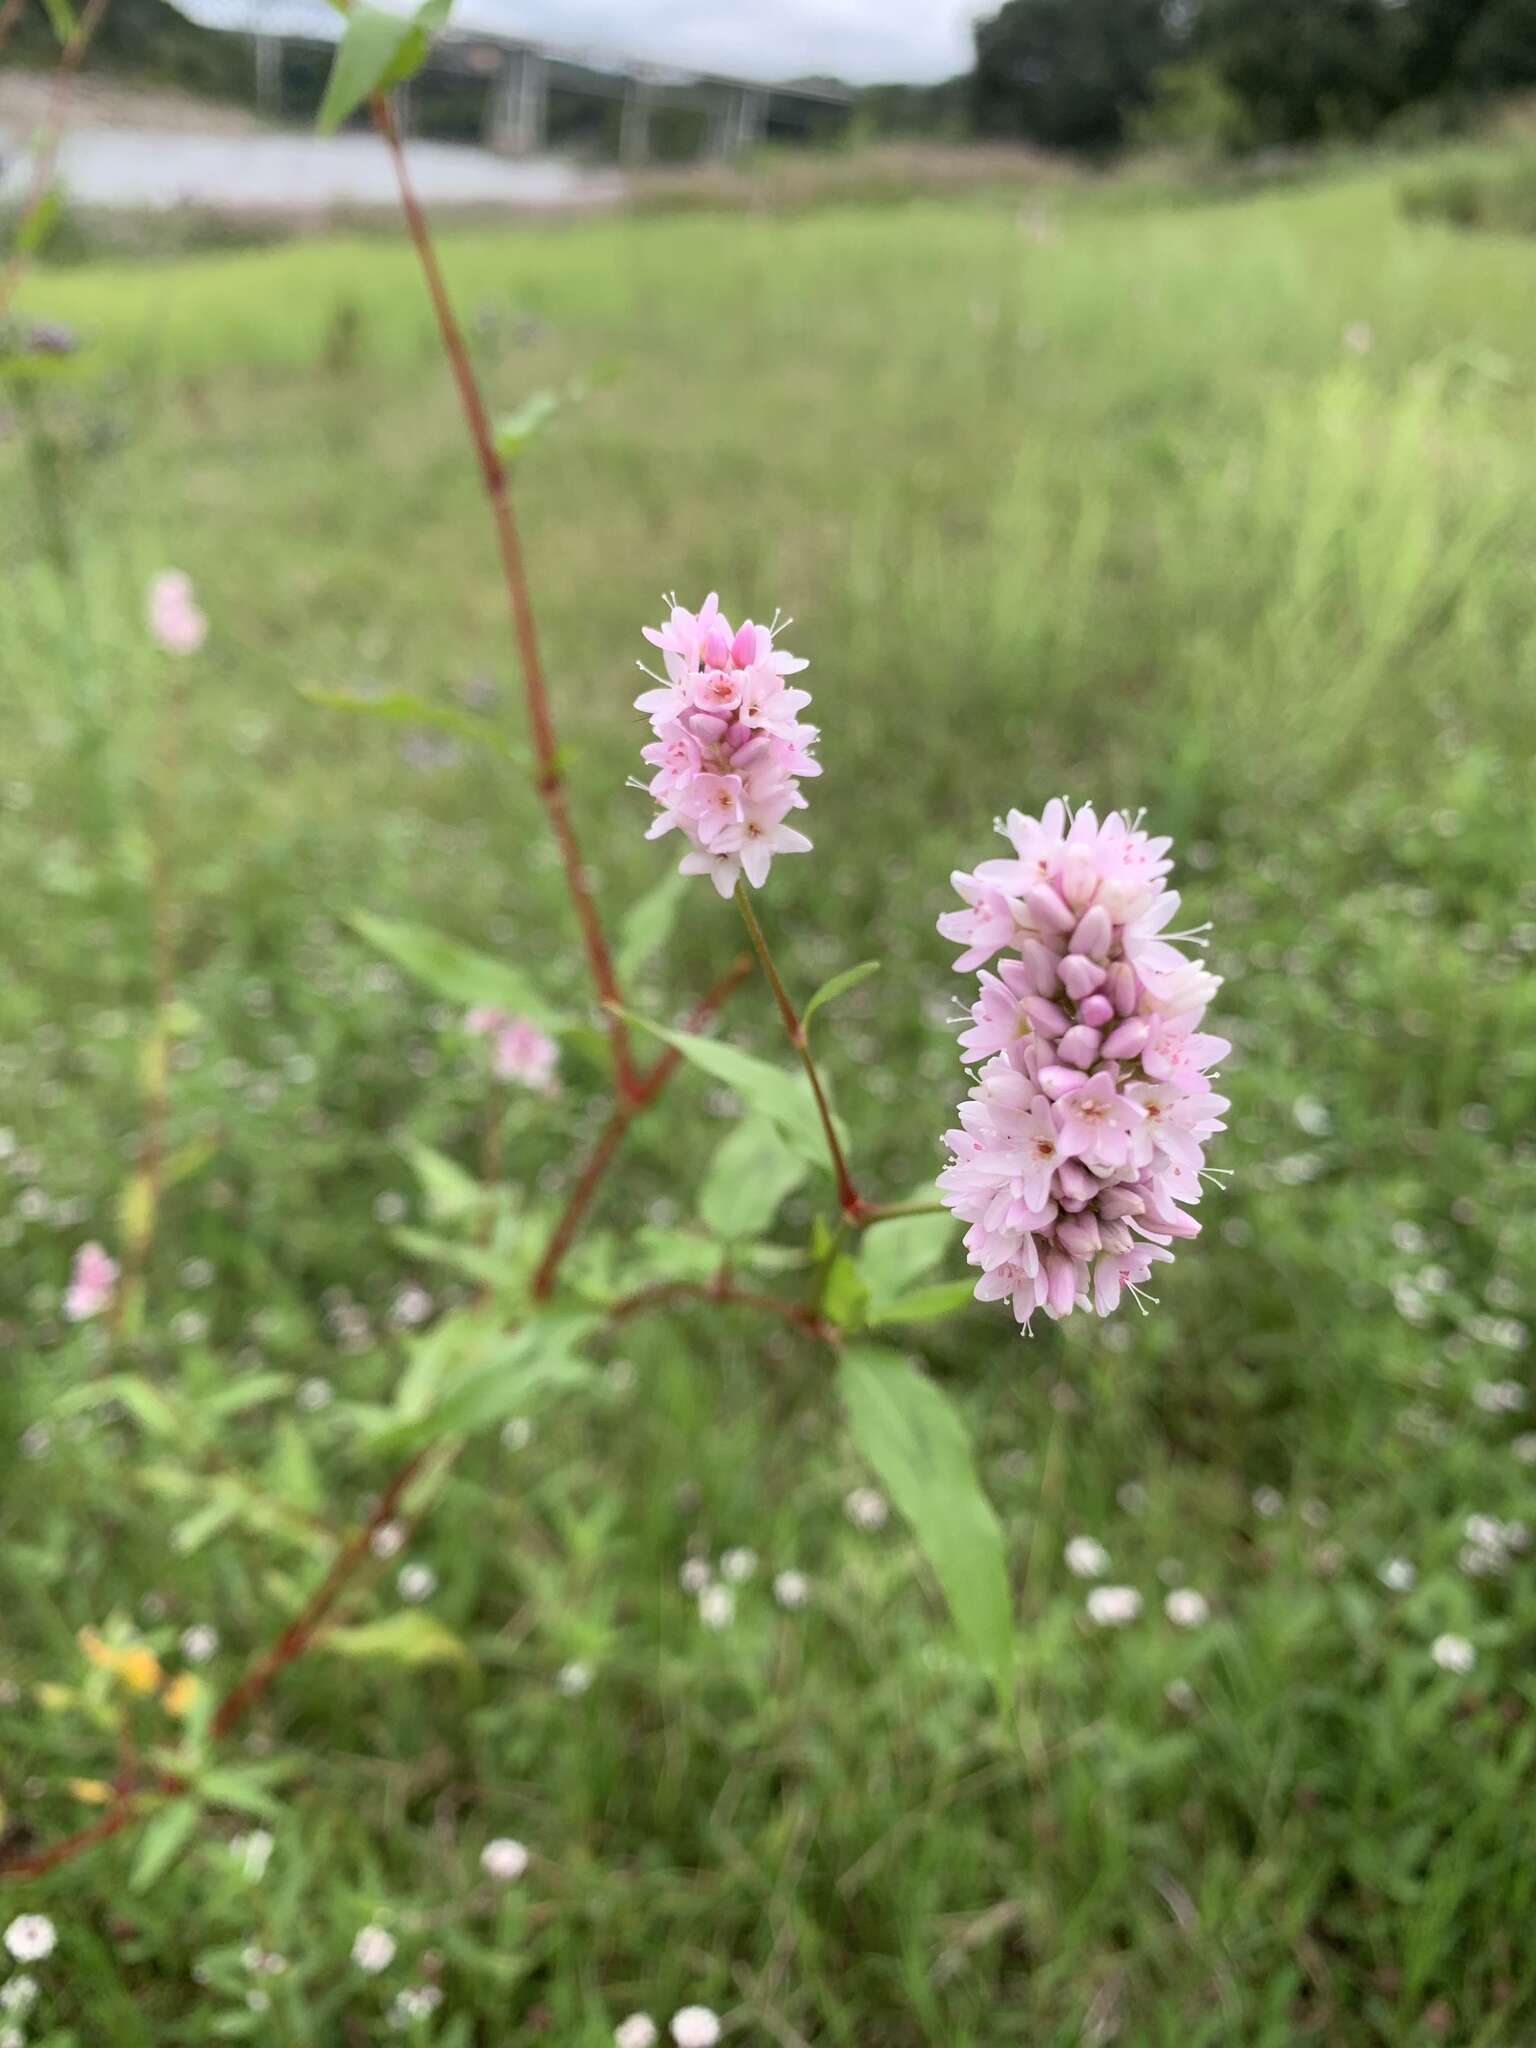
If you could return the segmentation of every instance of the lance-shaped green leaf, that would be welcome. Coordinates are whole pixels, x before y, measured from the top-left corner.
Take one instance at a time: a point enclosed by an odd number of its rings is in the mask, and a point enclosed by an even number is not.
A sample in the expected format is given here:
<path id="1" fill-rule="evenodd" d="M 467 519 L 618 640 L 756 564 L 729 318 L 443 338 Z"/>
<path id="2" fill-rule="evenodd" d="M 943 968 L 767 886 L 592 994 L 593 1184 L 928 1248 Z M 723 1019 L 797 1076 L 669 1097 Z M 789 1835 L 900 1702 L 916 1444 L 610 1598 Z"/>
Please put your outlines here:
<path id="1" fill-rule="evenodd" d="M 952 1216 L 943 1210 L 875 1222 L 866 1228 L 859 1250 L 859 1269 L 877 1309 L 910 1293 L 956 1242 L 956 1225 Z M 919 1195 L 932 1195 L 932 1188 L 924 1188 Z"/>
<path id="2" fill-rule="evenodd" d="M 735 1243 L 755 1237 L 771 1223 L 783 1199 L 804 1180 L 809 1169 L 803 1157 L 784 1140 L 775 1124 L 764 1115 L 751 1115 L 735 1126 L 717 1149 L 700 1190 L 698 1206 L 700 1218 L 716 1238 Z"/>
<path id="3" fill-rule="evenodd" d="M 447 20 L 451 0 L 425 0 L 412 16 L 393 13 L 365 4 L 354 4 L 347 12 L 345 29 L 338 45 L 317 118 L 317 126 L 322 133 L 332 133 L 374 92 L 386 92 L 412 76 L 426 57 L 432 36 Z"/>
<path id="4" fill-rule="evenodd" d="M 327 1630 L 316 1639 L 316 1648 L 357 1661 L 381 1661 L 413 1668 L 439 1664 L 474 1669 L 474 1659 L 463 1640 L 432 1615 L 418 1611 L 396 1613 L 372 1622 Z"/>
<path id="5" fill-rule="evenodd" d="M 628 987 L 652 957 L 665 945 L 673 929 L 683 898 L 687 892 L 688 878 L 673 871 L 637 900 L 619 923 L 615 949 L 615 972 L 621 987 Z"/>
<path id="6" fill-rule="evenodd" d="M 890 1497 L 908 1522 L 942 1587 L 961 1639 L 976 1662 L 990 1676 L 1005 1711 L 1011 1696 L 1013 1657 L 1011 1602 L 1001 1525 L 980 1484 L 965 1426 L 947 1394 L 899 1354 L 873 1346 L 853 1346 L 844 1352 L 839 1369 L 839 1386 L 855 1441 L 873 1466 Z"/>
<path id="7" fill-rule="evenodd" d="M 768 1117 L 807 1162 L 830 1171 L 826 1142 L 815 1103 L 804 1074 L 777 1066 L 718 1040 L 665 1028 L 626 1010 L 628 1020 L 673 1047 L 699 1069 L 733 1089 L 750 1108 Z M 840 1141 L 846 1144 L 846 1132 L 835 1118 Z"/>
<path id="8" fill-rule="evenodd" d="M 936 1283 L 897 1297 L 871 1308 L 868 1314 L 868 1323 L 873 1327 L 908 1322 L 939 1320 L 968 1307 L 974 1297 L 973 1282 L 967 1278 L 958 1281 Z"/>
<path id="9" fill-rule="evenodd" d="M 870 959 L 831 977 L 808 1000 L 801 1017 L 802 1030 L 806 1028 L 812 1018 L 820 1008 L 835 1001 L 880 971 L 881 962 Z"/>
<path id="10" fill-rule="evenodd" d="M 545 1031 L 558 1032 L 566 1021 L 521 969 L 450 938 L 429 927 L 384 918 L 358 910 L 349 920 L 357 932 L 434 994 L 456 1005 L 493 1007 L 529 1017 Z"/>
<path id="11" fill-rule="evenodd" d="M 513 412 L 499 418 L 494 424 L 494 444 L 498 455 L 505 461 L 514 461 L 561 410 L 562 398 L 547 388 L 532 394 Z"/>
<path id="12" fill-rule="evenodd" d="M 521 766 L 528 765 L 528 753 L 489 719 L 406 692 L 372 695 L 314 685 L 300 685 L 299 694 L 310 704 L 392 724 L 436 730 L 459 741 L 490 750 Z"/>
<path id="13" fill-rule="evenodd" d="M 140 1838 L 129 1880 L 129 1890 L 136 1895 L 147 1892 L 167 1873 L 189 1844 L 199 1823 L 199 1807 L 191 1798 L 179 1798 L 160 1808 L 147 1823 Z"/>

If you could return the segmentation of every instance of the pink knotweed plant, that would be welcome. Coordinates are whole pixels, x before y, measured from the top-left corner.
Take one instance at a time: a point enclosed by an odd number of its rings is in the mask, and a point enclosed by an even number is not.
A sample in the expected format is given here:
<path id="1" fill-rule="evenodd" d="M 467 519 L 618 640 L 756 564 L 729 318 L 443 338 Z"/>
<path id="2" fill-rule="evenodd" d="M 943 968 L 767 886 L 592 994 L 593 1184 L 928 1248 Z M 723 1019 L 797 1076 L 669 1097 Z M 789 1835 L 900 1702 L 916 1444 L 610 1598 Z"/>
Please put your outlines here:
<path id="1" fill-rule="evenodd" d="M 811 842 L 786 820 L 807 804 L 798 781 L 822 772 L 812 753 L 819 729 L 799 719 L 811 695 L 785 681 L 809 665 L 774 644 L 780 620 L 765 626 L 747 622 L 733 632 L 712 592 L 695 615 L 671 601 L 670 617 L 661 628 L 643 628 L 645 637 L 662 652 L 666 676 L 635 701 L 650 718 L 654 737 L 641 754 L 654 773 L 646 787 L 661 809 L 646 835 L 652 839 L 678 828 L 690 845 L 679 871 L 710 876 L 722 898 L 731 896 L 742 874 L 754 888 L 764 885 L 774 854 L 810 851 Z"/>
<path id="2" fill-rule="evenodd" d="M 164 652 L 180 655 L 198 652 L 207 637 L 208 621 L 195 602 L 192 582 L 183 572 L 171 570 L 159 573 L 151 582 L 147 605 L 147 623 L 151 636 Z"/>
<path id="3" fill-rule="evenodd" d="M 497 1080 L 519 1083 L 537 1093 L 552 1096 L 560 1092 L 556 1074 L 559 1058 L 559 1046 L 531 1020 L 493 1007 L 477 1006 L 467 1012 L 463 1026 L 471 1036 L 483 1036 L 490 1041 L 492 1072 Z"/>
<path id="4" fill-rule="evenodd" d="M 81 1322 L 98 1316 L 111 1306 L 120 1273 L 119 1265 L 98 1242 L 91 1241 L 81 1245 L 75 1255 L 68 1287 L 63 1300 L 63 1314 L 68 1321 Z"/>
<path id="5" fill-rule="evenodd" d="M 952 877 L 966 907 L 940 917 L 939 932 L 964 948 L 956 970 L 980 969 L 979 993 L 960 1041 L 965 1062 L 980 1071 L 946 1141 L 953 1156 L 937 1182 L 945 1205 L 969 1226 L 964 1241 L 971 1264 L 981 1269 L 977 1299 L 1007 1299 L 1026 1333 L 1037 1308 L 1056 1320 L 1079 1308 L 1107 1316 L 1128 1290 L 1139 1302 L 1153 1265 L 1171 1261 L 1173 1240 L 1196 1236 L 1200 1225 L 1185 1210 L 1200 1200 L 1206 1139 L 1223 1130 L 1228 1101 L 1209 1087 L 1208 1070 L 1230 1050 L 1228 1042 L 1198 1028 L 1219 981 L 1177 943 L 1205 944 L 1197 931 L 1168 932 L 1181 898 L 1167 887 L 1169 838 L 1150 838 L 1136 819 L 1112 811 L 1105 819 L 1055 798 L 1038 819 L 1013 811 L 998 826 L 1014 852 Z"/>

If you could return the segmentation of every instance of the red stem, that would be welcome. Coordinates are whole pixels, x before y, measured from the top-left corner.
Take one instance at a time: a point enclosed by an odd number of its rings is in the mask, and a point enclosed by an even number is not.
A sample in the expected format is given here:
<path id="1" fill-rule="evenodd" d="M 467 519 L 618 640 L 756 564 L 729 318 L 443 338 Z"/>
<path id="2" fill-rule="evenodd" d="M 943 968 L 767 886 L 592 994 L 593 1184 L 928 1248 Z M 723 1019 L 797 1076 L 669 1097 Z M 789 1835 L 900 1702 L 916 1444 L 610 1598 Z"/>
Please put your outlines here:
<path id="1" fill-rule="evenodd" d="M 636 1116 L 653 1103 L 681 1061 L 681 1053 L 669 1046 L 640 1078 L 635 1096 L 618 1100 L 571 1189 L 567 1202 L 553 1230 L 530 1286 L 534 1300 L 546 1299 L 552 1293 L 559 1268 L 613 1157 Z M 742 955 L 692 1012 L 683 1027 L 691 1033 L 701 1029 L 752 969 L 752 960 Z"/>
<path id="2" fill-rule="evenodd" d="M 412 185 L 391 106 L 384 96 L 375 94 L 371 102 L 372 118 L 392 157 L 407 229 L 418 257 L 489 504 L 510 605 L 513 633 L 523 676 L 528 719 L 537 768 L 536 786 L 560 852 L 568 889 L 581 929 L 589 970 L 604 1012 L 620 1099 L 633 1099 L 639 1087 L 626 1024 L 612 1007 L 621 1001 L 618 982 L 571 820 L 519 536 L 509 494 L 505 467 L 496 451 L 493 431 L 461 328 L 450 301 L 428 224 Z"/>
<path id="3" fill-rule="evenodd" d="M 696 1300 L 716 1305 L 735 1306 L 774 1315 L 804 1333 L 829 1344 L 837 1342 L 837 1332 L 808 1304 L 738 1288 L 723 1274 L 711 1282 L 670 1281 L 655 1284 L 609 1305 L 606 1312 L 609 1318 L 617 1321 L 675 1301 Z"/>
<path id="4" fill-rule="evenodd" d="M 51 190 L 72 80 L 111 0 L 89 0 L 63 50 L 54 73 L 52 91 L 41 142 L 34 156 L 28 194 L 15 226 L 16 242 L 0 283 L 0 319 L 5 316 L 27 262 L 21 246 L 26 230 Z M 8 35 L 20 11 L 19 5 L 0 19 L 0 47 Z"/>

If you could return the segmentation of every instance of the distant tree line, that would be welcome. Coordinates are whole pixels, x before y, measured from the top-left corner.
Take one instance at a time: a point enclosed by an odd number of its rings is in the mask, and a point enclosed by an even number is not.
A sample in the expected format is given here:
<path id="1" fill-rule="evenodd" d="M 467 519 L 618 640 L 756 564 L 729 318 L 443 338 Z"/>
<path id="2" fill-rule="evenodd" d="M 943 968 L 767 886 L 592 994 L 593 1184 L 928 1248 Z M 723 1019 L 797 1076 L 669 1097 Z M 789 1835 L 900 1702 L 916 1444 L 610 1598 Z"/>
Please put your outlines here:
<path id="1" fill-rule="evenodd" d="M 1009 0 L 975 27 L 975 67 L 968 80 L 968 117 L 973 133 L 1074 149 L 1103 150 L 1144 135 L 1213 142 L 1236 148 L 1370 135 L 1399 115 L 1449 127 L 1473 105 L 1494 95 L 1536 85 L 1536 0 Z"/>

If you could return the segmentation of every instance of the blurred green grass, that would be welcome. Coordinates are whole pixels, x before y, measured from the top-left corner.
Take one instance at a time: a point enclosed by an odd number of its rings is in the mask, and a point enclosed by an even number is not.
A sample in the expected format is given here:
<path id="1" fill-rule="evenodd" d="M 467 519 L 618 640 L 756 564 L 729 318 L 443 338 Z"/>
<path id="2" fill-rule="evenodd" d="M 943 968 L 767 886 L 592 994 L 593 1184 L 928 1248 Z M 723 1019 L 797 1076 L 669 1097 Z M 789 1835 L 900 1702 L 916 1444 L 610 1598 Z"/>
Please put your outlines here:
<path id="1" fill-rule="evenodd" d="M 817 1356 L 742 1319 L 633 1326 L 602 1396 L 541 1418 L 531 1444 L 469 1457 L 412 1549 L 483 1666 L 479 1681 L 300 1665 L 255 1737 L 299 1759 L 266 1882 L 252 1887 L 211 1839 L 147 1896 L 127 1896 L 117 1847 L 15 1896 L 59 1919 L 49 2041 L 366 2040 L 424 1951 L 438 1956 L 447 2002 L 421 2039 L 602 2043 L 623 2011 L 711 2002 L 751 2041 L 877 2044 L 1524 2042 L 1536 2021 L 1530 1926 L 1532 1567 L 1475 1579 L 1458 1566 L 1465 1516 L 1528 1514 L 1521 1418 L 1478 1389 L 1527 1379 L 1533 1168 L 1533 372 L 1525 247 L 1408 221 L 1373 172 L 1228 204 L 1072 188 L 1035 202 L 640 221 L 448 238 L 444 258 L 497 404 L 613 368 L 523 459 L 518 491 L 575 790 L 606 904 L 623 907 L 662 871 L 635 793 L 634 658 L 661 588 L 794 615 L 824 735 L 809 860 L 779 863 L 765 907 L 799 987 L 871 954 L 886 968 L 828 1019 L 827 1058 L 869 1180 L 896 1195 L 932 1171 L 960 1078 L 946 1021 L 958 991 L 932 922 L 1000 811 L 1066 790 L 1177 833 L 1188 906 L 1211 918 L 1232 1037 L 1233 1181 L 1147 1319 L 1047 1330 L 1028 1346 L 982 1309 L 944 1328 L 925 1355 L 968 1405 L 1015 1552 L 1027 1672 L 1022 1743 L 996 1732 L 897 1531 L 859 1533 L 839 1504 L 860 1482 Z M 367 1397 L 392 1382 L 404 1282 L 388 1223 L 413 1201 L 400 1132 L 477 1157 L 481 1092 L 456 1034 L 342 929 L 353 906 L 438 922 L 582 995 L 567 913 L 531 797 L 485 763 L 313 709 L 295 685 L 402 687 L 519 716 L 488 534 L 409 253 L 371 240 L 32 277 L 24 310 L 78 327 L 84 367 L 42 407 L 67 480 L 68 581 L 50 567 L 19 427 L 0 442 L 5 936 L 0 1424 L 2 1799 L 43 1837 L 79 1817 L 60 1780 L 112 1771 L 81 1715 L 47 1711 L 29 1688 L 79 1677 L 76 1628 L 130 1614 L 164 1647 L 191 1621 L 220 1627 L 219 1673 L 270 1632 L 313 1567 L 239 1531 L 181 1557 L 165 1466 L 125 1424 L 61 1426 L 51 1405 L 94 1366 L 56 1311 L 73 1244 L 103 1234 L 134 1135 L 137 1050 L 150 998 L 141 817 L 155 668 L 140 643 L 143 582 L 169 561 L 194 573 L 214 637 L 190 676 L 175 865 L 184 997 L 197 1016 L 174 1083 L 175 1136 L 216 1138 L 214 1165 L 176 1191 L 155 1267 L 153 1371 L 192 1398 L 269 1367 Z M 604 1220 L 683 1207 L 721 1106 L 687 1078 L 633 1143 Z M 241 1459 L 290 1489 L 301 1452 L 338 1517 L 376 1480 L 324 1408 L 240 1425 Z M 736 949 L 729 917 L 702 891 L 645 1003 L 680 1007 Z M 1094 1533 L 1148 1609 L 1123 1635 L 1089 1632 L 1061 1545 Z M 731 1630 L 703 1633 L 675 1574 L 692 1545 L 762 1557 Z M 577 1090 L 515 1134 L 513 1173 L 557 1190 L 589 1124 Z M 403 1960 L 377 1987 L 348 1969 L 352 1934 L 391 1914 Z M 474 1859 L 502 1831 L 538 1855 L 515 1894 L 489 1897 Z M 253 1940 L 292 1960 L 252 2013 L 237 1956 Z M 1166 1583 L 1205 1591 L 1216 1618 L 1186 1635 L 1161 1616 Z M 792 1565 L 814 1581 L 807 1613 L 778 1614 L 764 1579 Z M 1428 1644 L 1449 1629 L 1477 1646 L 1467 1679 L 1437 1672 Z M 731 1029 L 771 1052 L 771 1016 L 741 997 Z M 1406 1595 L 1375 1576 L 1394 1554 L 1418 1567 Z M 573 1658 L 594 1674 L 574 1700 L 555 1681 Z"/>

